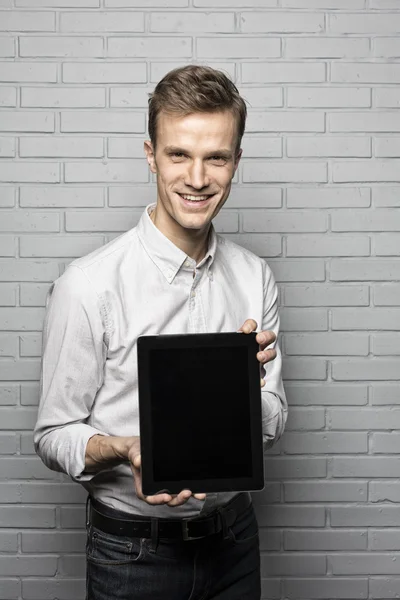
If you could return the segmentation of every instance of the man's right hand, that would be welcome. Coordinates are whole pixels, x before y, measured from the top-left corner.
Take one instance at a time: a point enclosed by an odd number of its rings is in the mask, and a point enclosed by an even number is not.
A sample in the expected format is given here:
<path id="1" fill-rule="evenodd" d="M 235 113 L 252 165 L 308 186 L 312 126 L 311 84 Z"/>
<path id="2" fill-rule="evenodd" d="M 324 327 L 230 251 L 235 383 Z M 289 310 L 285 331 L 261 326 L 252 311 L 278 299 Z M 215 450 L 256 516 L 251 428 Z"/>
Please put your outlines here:
<path id="1" fill-rule="evenodd" d="M 128 461 L 131 467 L 135 483 L 136 495 L 142 500 L 151 505 L 157 505 L 166 504 L 172 507 L 179 506 L 185 503 L 192 496 L 199 500 L 205 500 L 206 494 L 194 494 L 189 490 L 182 490 L 178 495 L 173 495 L 165 493 L 149 496 L 144 496 L 142 492 L 141 469 L 140 437 L 136 436 L 123 437 L 121 436 L 110 436 L 96 435 L 89 439 L 86 449 L 85 464 L 86 470 L 90 472 L 97 471 L 103 464 L 117 464 Z"/>

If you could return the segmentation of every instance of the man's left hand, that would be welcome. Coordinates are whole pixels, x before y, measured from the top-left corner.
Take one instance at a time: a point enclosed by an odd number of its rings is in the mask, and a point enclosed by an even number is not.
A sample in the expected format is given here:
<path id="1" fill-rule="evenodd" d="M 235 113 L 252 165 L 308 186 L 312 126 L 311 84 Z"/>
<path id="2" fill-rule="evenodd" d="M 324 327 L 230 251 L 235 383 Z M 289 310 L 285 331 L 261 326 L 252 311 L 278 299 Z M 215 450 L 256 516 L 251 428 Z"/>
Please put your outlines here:
<path id="1" fill-rule="evenodd" d="M 276 349 L 265 349 L 276 340 L 276 334 L 272 331 L 262 331 L 257 334 L 256 339 L 259 345 L 259 351 L 257 354 L 257 358 L 262 365 L 275 359 L 277 355 Z M 256 331 L 258 326 L 255 320 L 248 318 L 238 331 L 240 331 L 247 334 Z M 262 372 L 261 387 L 264 387 L 265 383 L 264 376 L 265 378 L 265 369 L 262 367 Z"/>

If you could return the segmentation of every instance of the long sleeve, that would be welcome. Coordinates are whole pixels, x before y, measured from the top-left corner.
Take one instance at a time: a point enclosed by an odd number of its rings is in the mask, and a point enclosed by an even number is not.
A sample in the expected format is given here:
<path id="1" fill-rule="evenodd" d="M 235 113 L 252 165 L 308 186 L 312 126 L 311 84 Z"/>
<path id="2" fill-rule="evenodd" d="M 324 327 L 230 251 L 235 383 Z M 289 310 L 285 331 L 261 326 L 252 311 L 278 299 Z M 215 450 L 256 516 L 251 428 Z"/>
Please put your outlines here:
<path id="1" fill-rule="evenodd" d="M 86 481 L 92 478 L 93 474 L 84 473 L 86 444 L 94 434 L 107 435 L 87 424 L 91 409 L 97 393 L 103 382 L 104 363 L 106 355 L 104 315 L 100 301 L 85 274 L 79 267 L 70 266 L 64 274 L 54 283 L 49 292 L 43 335 L 43 347 L 39 412 L 34 434 L 35 450 L 42 460 L 50 469 L 67 473 L 75 480 Z"/>
<path id="2" fill-rule="evenodd" d="M 278 310 L 278 293 L 276 284 L 272 273 L 269 267 L 265 264 L 264 297 L 264 310 L 262 326 L 261 330 L 273 330 L 277 337 L 277 341 L 269 347 L 273 348 L 277 351 L 277 355 L 275 359 L 265 365 L 266 375 L 265 379 L 266 384 L 262 389 L 262 408 L 263 430 L 264 448 L 266 449 L 272 446 L 281 436 L 283 432 L 287 418 L 287 402 L 282 380 L 282 357 L 278 341 L 279 328 L 280 324 Z"/>

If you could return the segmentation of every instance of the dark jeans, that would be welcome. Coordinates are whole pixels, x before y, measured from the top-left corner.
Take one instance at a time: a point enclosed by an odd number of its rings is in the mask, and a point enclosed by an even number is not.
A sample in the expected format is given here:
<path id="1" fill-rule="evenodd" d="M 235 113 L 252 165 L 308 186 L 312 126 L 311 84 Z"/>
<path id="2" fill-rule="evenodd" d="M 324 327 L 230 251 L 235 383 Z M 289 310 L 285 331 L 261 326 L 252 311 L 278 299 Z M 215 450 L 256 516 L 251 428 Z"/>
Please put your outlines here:
<path id="1" fill-rule="evenodd" d="M 180 541 L 160 539 L 154 548 L 150 539 L 122 537 L 106 534 L 89 525 L 87 545 L 87 593 L 86 600 L 260 600 L 260 568 L 258 527 L 253 508 L 251 504 L 237 519 L 228 532 L 224 540 L 222 533 L 193 541 Z"/>

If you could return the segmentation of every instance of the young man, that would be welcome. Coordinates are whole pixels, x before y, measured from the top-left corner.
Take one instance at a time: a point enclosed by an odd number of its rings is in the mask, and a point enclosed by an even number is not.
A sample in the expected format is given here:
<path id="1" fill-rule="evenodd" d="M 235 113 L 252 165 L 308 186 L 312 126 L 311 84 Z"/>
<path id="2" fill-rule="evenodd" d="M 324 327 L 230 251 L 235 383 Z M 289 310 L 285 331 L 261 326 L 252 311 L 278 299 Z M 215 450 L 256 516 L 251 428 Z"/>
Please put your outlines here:
<path id="1" fill-rule="evenodd" d="M 265 367 L 262 398 L 264 445 L 271 446 L 283 433 L 287 407 L 281 379 L 281 358 L 276 339 L 279 327 L 276 286 L 269 267 L 257 256 L 217 235 L 211 223 L 227 199 L 241 155 L 240 145 L 245 126 L 246 106 L 233 83 L 224 74 L 210 68 L 191 65 L 171 72 L 158 84 L 149 101 L 149 131 L 151 140 L 144 143 L 150 169 L 157 177 L 157 203 L 145 209 L 138 226 L 93 253 L 72 263 L 51 288 L 45 324 L 41 397 L 35 440 L 36 451 L 49 468 L 67 473 L 88 490 L 87 600 L 258 600 L 260 596 L 260 575 L 257 525 L 249 493 L 193 494 L 187 489 L 174 496 L 161 494 L 145 498 L 141 491 L 136 346 L 138 335 L 237 331 L 252 332 L 260 326 L 258 359 Z M 196 530 L 196 540 L 185 540 L 183 522 Z"/>

